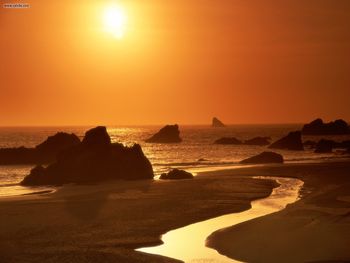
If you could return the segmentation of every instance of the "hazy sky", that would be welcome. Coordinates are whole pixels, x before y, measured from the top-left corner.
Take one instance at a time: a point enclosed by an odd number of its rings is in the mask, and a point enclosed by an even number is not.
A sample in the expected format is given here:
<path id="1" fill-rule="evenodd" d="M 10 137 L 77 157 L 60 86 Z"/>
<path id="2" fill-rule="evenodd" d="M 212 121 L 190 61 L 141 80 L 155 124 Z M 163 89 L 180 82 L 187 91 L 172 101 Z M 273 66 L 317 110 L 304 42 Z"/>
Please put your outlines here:
<path id="1" fill-rule="evenodd" d="M 26 0 L 32 6 L 27 9 L 10 9 L 0 8 L 0 125 L 142 124 L 164 124 L 169 123 L 192 124 L 209 123 L 214 115 L 228 123 L 268 123 L 305 122 L 320 116 L 326 119 L 343 118 L 350 120 L 350 0 L 253 0 L 185 0 L 167 1 L 161 0 L 115 1 L 126 16 L 124 37 L 118 38 L 107 32 L 104 23 L 104 14 L 113 1 L 76 1 L 72 0 L 40 1 Z"/>

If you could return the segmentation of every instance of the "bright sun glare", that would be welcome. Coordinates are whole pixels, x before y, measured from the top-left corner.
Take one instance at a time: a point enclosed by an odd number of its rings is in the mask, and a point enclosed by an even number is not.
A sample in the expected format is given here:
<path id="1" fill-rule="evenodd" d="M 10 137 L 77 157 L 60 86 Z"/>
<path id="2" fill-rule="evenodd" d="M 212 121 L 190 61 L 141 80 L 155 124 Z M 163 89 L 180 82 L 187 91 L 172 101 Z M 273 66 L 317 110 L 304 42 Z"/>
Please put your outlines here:
<path id="1" fill-rule="evenodd" d="M 103 14 L 103 18 L 104 30 L 109 33 L 113 35 L 114 37 L 119 39 L 123 38 L 124 34 L 125 34 L 125 30 L 127 18 L 125 13 L 123 9 L 119 6 L 115 5 L 111 5 L 111 6 L 106 7 Z"/>

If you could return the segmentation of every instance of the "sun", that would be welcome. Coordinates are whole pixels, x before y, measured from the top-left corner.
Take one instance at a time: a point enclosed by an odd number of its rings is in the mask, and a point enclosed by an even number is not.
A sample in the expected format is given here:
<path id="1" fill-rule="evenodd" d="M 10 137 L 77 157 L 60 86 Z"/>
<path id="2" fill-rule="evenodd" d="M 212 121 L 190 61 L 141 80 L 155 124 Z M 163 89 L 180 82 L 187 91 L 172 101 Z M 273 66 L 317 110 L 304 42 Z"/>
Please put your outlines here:
<path id="1" fill-rule="evenodd" d="M 103 22 L 104 30 L 109 33 L 116 38 L 119 39 L 123 38 L 125 33 L 126 27 L 127 17 L 125 12 L 122 7 L 121 7 L 117 5 L 113 5 L 106 7 L 103 14 Z"/>

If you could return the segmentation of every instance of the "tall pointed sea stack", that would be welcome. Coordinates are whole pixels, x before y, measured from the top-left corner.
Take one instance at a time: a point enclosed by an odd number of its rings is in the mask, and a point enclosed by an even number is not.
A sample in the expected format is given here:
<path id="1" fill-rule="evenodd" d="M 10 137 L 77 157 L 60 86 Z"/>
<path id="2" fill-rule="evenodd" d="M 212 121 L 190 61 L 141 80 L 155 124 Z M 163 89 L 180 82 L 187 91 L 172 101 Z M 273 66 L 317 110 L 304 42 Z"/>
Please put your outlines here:
<path id="1" fill-rule="evenodd" d="M 219 120 L 218 118 L 214 117 L 212 120 L 212 127 L 226 127 L 224 123 Z"/>

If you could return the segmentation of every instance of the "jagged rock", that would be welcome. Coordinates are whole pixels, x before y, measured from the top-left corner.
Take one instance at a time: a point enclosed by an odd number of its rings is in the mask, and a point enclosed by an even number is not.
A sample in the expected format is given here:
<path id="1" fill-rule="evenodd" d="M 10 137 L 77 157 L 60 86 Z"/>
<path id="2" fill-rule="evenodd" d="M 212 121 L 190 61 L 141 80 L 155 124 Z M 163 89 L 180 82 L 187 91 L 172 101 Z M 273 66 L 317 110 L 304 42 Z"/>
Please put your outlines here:
<path id="1" fill-rule="evenodd" d="M 305 124 L 302 130 L 303 135 L 304 134 L 313 135 L 325 135 L 329 134 L 333 135 L 338 134 L 350 134 L 350 129 L 348 125 L 344 120 L 340 119 L 333 122 L 325 123 L 324 123 L 322 119 L 317 119 L 308 124 Z"/>
<path id="2" fill-rule="evenodd" d="M 315 153 L 328 153 L 332 152 L 334 145 L 335 147 L 335 142 L 331 140 L 321 139 L 316 145 Z"/>
<path id="3" fill-rule="evenodd" d="M 0 149 L 0 165 L 19 164 L 47 164 L 52 162 L 56 160 L 56 157 L 61 151 L 80 143 L 79 138 L 75 134 L 71 134 L 60 132 L 52 136 L 49 136 L 45 141 L 33 148 L 20 147 L 18 148 L 6 148 Z"/>
<path id="4" fill-rule="evenodd" d="M 179 127 L 176 123 L 175 125 L 167 125 L 161 129 L 155 134 L 153 136 L 146 140 L 146 142 L 153 143 L 178 143 L 182 141 L 181 137 L 180 139 L 180 134 Z"/>
<path id="5" fill-rule="evenodd" d="M 283 156 L 277 153 L 271 152 L 264 152 L 254 156 L 243 160 L 239 163 L 246 164 L 254 164 L 271 163 L 283 163 L 284 161 Z"/>
<path id="6" fill-rule="evenodd" d="M 303 143 L 302 145 L 301 132 L 299 131 L 294 131 L 296 132 L 291 132 L 286 136 L 278 140 L 270 145 L 269 148 L 277 149 L 296 150 L 304 150 Z"/>
<path id="7" fill-rule="evenodd" d="M 268 137 L 256 137 L 245 141 L 244 144 L 249 145 L 261 145 L 259 146 L 269 145 L 270 143 L 270 138 Z"/>
<path id="8" fill-rule="evenodd" d="M 224 137 L 219 139 L 214 142 L 216 144 L 231 144 L 238 145 L 242 144 L 242 142 L 236 138 L 234 137 Z"/>
<path id="9" fill-rule="evenodd" d="M 190 173 L 183 170 L 175 169 L 174 169 L 166 173 L 161 174 L 160 179 L 174 180 L 181 179 L 192 179 L 193 177 L 194 176 Z"/>
<path id="10" fill-rule="evenodd" d="M 226 127 L 224 123 L 219 120 L 218 118 L 214 117 L 212 120 L 212 127 Z"/>
<path id="11" fill-rule="evenodd" d="M 21 183 L 23 185 L 59 185 L 69 183 L 86 183 L 117 179 L 125 179 L 129 180 L 140 179 L 152 179 L 154 175 L 151 163 L 144 155 L 140 145 L 136 144 L 131 147 L 126 147 L 119 143 L 113 144 L 111 143 L 105 127 L 97 127 L 87 132 L 82 142 L 63 151 L 57 156 L 57 161 L 45 168 L 40 166 L 35 167 L 31 172 Z"/>

